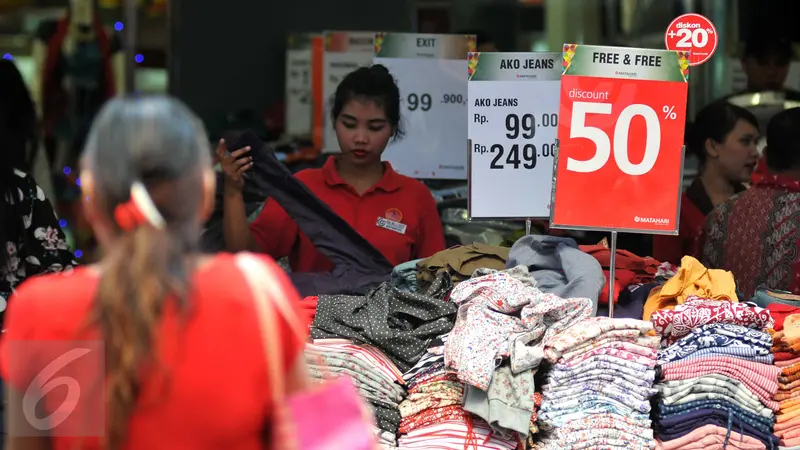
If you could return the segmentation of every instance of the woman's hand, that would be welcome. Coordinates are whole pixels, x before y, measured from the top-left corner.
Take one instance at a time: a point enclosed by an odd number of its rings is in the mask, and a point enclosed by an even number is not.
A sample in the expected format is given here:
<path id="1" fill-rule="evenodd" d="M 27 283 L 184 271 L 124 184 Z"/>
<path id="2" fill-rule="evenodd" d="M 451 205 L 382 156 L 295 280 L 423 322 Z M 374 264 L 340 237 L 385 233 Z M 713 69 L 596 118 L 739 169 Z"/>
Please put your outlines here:
<path id="1" fill-rule="evenodd" d="M 252 149 L 249 147 L 239 149 L 231 153 L 227 152 L 224 139 L 220 141 L 215 152 L 225 176 L 225 187 L 237 191 L 242 191 L 244 184 L 244 179 L 243 174 L 253 166 L 252 157 L 245 155 Z"/>

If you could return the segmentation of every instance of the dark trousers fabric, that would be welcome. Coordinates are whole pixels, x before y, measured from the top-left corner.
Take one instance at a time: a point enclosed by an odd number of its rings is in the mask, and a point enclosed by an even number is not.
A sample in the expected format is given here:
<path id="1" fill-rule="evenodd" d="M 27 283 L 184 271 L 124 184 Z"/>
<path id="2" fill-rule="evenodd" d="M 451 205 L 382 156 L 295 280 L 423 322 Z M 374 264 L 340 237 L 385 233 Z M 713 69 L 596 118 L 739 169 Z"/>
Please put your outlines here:
<path id="1" fill-rule="evenodd" d="M 383 282 L 389 280 L 393 267 L 384 256 L 346 222 L 308 189 L 303 183 L 299 181 L 264 143 L 251 143 L 254 165 L 250 172 L 247 180 L 257 191 L 264 192 L 271 199 L 279 204 L 297 224 L 301 232 L 308 237 L 318 250 L 334 264 L 334 270 L 330 273 L 291 273 L 290 277 L 301 295 L 344 294 L 363 294 Z"/>

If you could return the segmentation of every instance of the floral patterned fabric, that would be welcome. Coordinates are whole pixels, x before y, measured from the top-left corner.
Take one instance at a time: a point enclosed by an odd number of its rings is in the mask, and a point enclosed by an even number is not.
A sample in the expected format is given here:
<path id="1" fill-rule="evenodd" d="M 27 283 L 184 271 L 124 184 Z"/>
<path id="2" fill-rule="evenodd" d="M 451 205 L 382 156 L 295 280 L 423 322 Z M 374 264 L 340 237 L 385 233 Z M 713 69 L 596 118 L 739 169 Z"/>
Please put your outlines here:
<path id="1" fill-rule="evenodd" d="M 677 305 L 673 310 L 665 309 L 659 310 L 652 314 L 651 319 L 657 334 L 662 335 L 662 345 L 666 347 L 684 336 L 690 334 L 693 329 L 712 323 L 725 323 L 734 324 L 757 330 L 769 329 L 773 327 L 774 322 L 768 310 L 759 307 L 751 303 L 735 303 L 705 299 L 691 295 L 683 305 Z"/>
<path id="2" fill-rule="evenodd" d="M 652 333 L 653 327 L 651 323 L 644 321 L 632 319 L 612 319 L 604 317 L 596 317 L 587 319 L 559 334 L 546 345 L 545 354 L 549 362 L 556 362 L 566 352 L 588 343 L 609 337 L 605 333 L 611 333 L 615 337 L 625 335 L 633 339 Z"/>
<path id="3" fill-rule="evenodd" d="M 590 316 L 593 303 L 589 298 L 564 299 L 552 294 L 545 293 L 534 286 L 532 279 L 524 281 L 515 273 L 500 272 L 463 281 L 451 291 L 450 300 L 459 306 L 456 322 L 445 348 L 445 358 L 447 367 L 455 370 L 462 381 L 483 390 L 488 390 L 492 375 L 500 360 L 508 355 L 513 373 L 519 373 L 537 367 L 543 358 L 544 347 L 548 341 L 573 325 Z"/>
<path id="4" fill-rule="evenodd" d="M 703 350 L 717 350 L 719 354 L 721 349 L 735 349 L 750 350 L 752 354 L 742 354 L 746 358 L 758 355 L 771 355 L 770 349 L 773 339 L 768 333 L 736 324 L 722 323 L 711 323 L 691 330 L 689 334 L 683 337 L 669 347 L 661 351 L 659 355 L 659 364 L 665 364 L 683 359 Z"/>
<path id="5" fill-rule="evenodd" d="M 15 192 L 7 193 L 0 200 L 12 205 L 19 215 L 23 225 L 24 233 L 0 244 L 9 257 L 7 267 L 0 267 L 0 313 L 4 312 L 7 306 L 7 301 L 14 289 L 28 277 L 49 273 L 55 273 L 72 270 L 77 264 L 70 250 L 53 209 L 41 188 L 37 185 L 32 177 L 23 172 L 15 170 Z"/>

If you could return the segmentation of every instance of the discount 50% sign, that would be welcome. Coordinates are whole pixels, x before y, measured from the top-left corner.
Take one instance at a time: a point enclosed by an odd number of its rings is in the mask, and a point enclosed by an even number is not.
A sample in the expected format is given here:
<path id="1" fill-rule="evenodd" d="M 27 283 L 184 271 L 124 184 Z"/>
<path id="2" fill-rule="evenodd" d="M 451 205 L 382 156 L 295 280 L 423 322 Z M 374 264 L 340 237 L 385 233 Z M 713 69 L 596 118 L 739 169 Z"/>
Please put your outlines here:
<path id="1" fill-rule="evenodd" d="M 484 53 L 469 54 L 468 72 L 469 200 L 469 213 L 472 218 L 495 219 L 523 219 L 549 217 L 553 169 L 558 121 L 559 89 L 561 74 L 561 55 L 557 53 Z"/>
<path id="2" fill-rule="evenodd" d="M 682 186 L 683 144 L 688 86 L 688 52 L 565 44 L 563 55 L 558 138 L 560 143 L 555 174 L 551 223 L 552 227 L 672 234 L 677 233 L 679 202 Z"/>

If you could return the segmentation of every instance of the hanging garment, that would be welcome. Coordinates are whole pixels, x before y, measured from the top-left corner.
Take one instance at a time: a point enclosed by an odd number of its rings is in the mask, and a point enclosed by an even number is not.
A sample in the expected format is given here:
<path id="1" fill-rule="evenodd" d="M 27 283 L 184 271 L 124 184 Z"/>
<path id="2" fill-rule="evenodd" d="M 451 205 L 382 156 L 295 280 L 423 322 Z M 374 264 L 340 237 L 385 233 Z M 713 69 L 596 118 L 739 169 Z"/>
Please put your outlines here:
<path id="1" fill-rule="evenodd" d="M 546 293 L 550 293 L 562 298 L 589 298 L 593 302 L 592 315 L 596 315 L 598 304 L 598 298 L 605 284 L 605 278 L 601 267 L 596 259 L 580 250 L 574 239 L 549 236 L 528 235 L 518 240 L 511 248 L 506 268 L 511 268 L 520 265 L 527 266 L 537 284 L 537 288 Z"/>
<path id="2" fill-rule="evenodd" d="M 115 82 L 111 56 L 119 50 L 119 41 L 107 33 L 101 21 L 96 16 L 89 25 L 93 39 L 84 40 L 75 35 L 69 14 L 56 22 L 43 22 L 36 36 L 47 46 L 47 52 L 40 75 L 43 131 L 46 138 L 68 143 L 71 153 L 63 163 L 69 164 L 82 151 L 85 139 L 95 116 L 104 103 L 115 95 Z M 65 44 L 69 39 L 75 43 L 70 55 L 65 52 Z M 56 153 L 52 150 L 48 156 L 53 164 L 57 163 Z"/>
<path id="3" fill-rule="evenodd" d="M 236 141 L 244 143 L 247 135 L 254 165 L 248 176 L 254 188 L 264 193 L 279 204 L 297 224 L 299 228 L 314 244 L 319 251 L 335 264 L 331 273 L 291 273 L 290 278 L 301 295 L 305 296 L 327 294 L 362 294 L 389 279 L 393 268 L 386 258 L 347 223 L 320 200 L 280 162 L 272 151 L 253 134 L 249 133 Z"/>
<path id="4" fill-rule="evenodd" d="M 452 283 L 447 274 L 441 274 L 425 293 L 421 294 L 398 290 L 387 281 L 364 296 L 340 295 L 318 295 L 318 306 L 311 333 L 314 339 L 333 338 L 346 338 L 360 344 L 369 344 L 379 348 L 404 372 L 411 368 L 426 352 L 433 339 L 451 330 L 455 319 L 456 305 L 441 299 L 451 290 Z"/>

